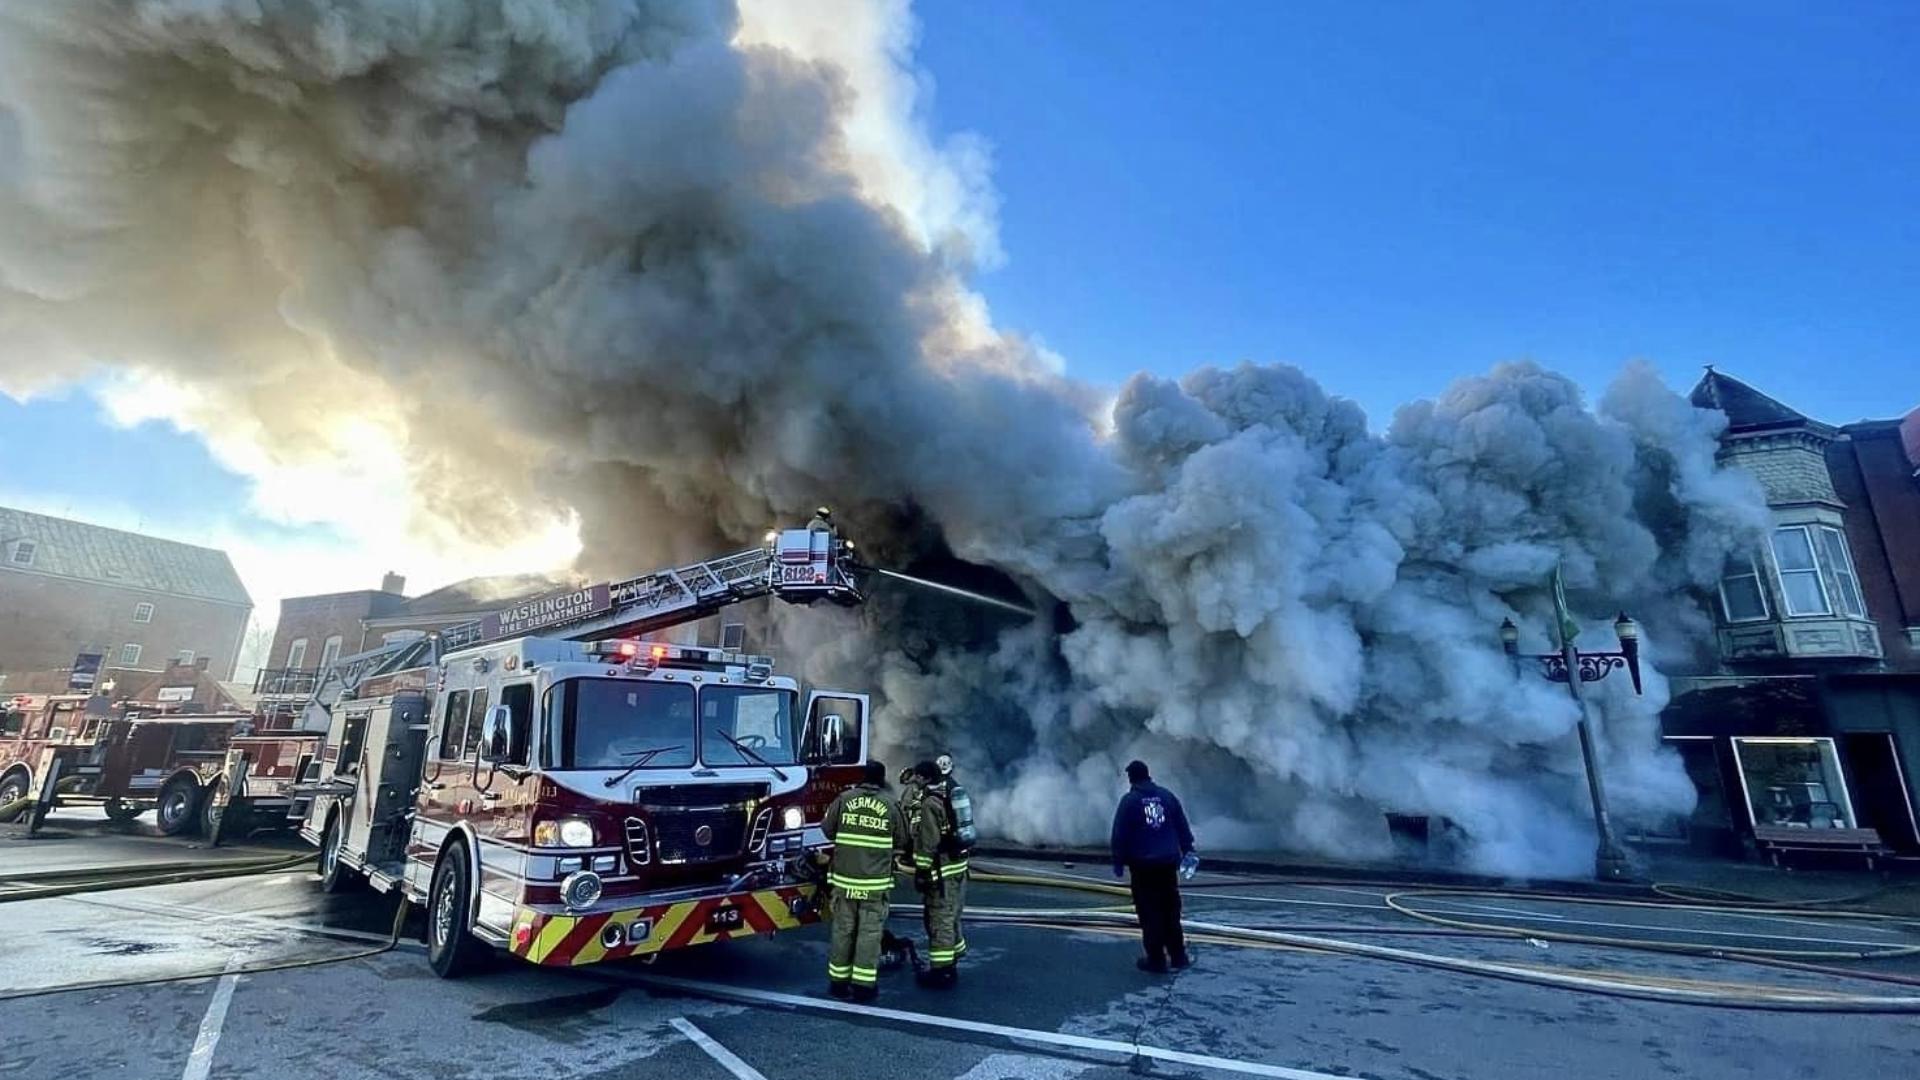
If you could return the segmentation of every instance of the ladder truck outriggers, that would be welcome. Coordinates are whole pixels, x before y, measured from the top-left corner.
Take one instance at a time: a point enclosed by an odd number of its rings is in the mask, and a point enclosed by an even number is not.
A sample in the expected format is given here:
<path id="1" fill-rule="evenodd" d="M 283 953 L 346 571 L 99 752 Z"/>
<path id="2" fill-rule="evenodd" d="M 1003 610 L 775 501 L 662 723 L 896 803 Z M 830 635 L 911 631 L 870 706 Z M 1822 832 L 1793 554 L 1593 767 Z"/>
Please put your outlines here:
<path id="1" fill-rule="evenodd" d="M 831 846 L 819 827 L 826 804 L 860 777 L 870 737 L 865 694 L 814 689 L 803 702 L 795 679 L 775 674 L 772 658 L 742 653 L 736 640 L 715 649 L 641 640 L 639 636 L 703 618 L 737 602 L 768 596 L 799 604 L 860 602 L 851 545 L 828 528 L 770 532 L 764 548 L 519 603 L 478 621 L 341 659 L 323 675 L 304 711 L 303 725 L 326 733 L 308 779 L 296 790 L 306 809 L 299 833 L 320 848 L 321 886 L 333 892 L 359 877 L 426 907 L 429 963 L 441 977 L 458 976 L 490 946 L 542 965 L 583 965 L 818 922 L 814 856 Z"/>

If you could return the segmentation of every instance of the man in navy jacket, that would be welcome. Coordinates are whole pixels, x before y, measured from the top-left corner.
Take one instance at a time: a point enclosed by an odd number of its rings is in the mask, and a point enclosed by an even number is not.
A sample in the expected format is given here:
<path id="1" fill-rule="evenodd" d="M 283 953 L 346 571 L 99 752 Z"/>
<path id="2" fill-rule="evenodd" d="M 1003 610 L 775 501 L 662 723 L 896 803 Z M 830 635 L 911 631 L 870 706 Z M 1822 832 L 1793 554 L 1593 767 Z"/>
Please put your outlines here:
<path id="1" fill-rule="evenodd" d="M 1135 759 L 1125 768 L 1131 787 L 1119 802 L 1110 837 L 1115 877 L 1131 873 L 1130 887 L 1146 955 L 1136 963 L 1143 970 L 1156 973 L 1187 968 L 1191 963 L 1182 932 L 1178 869 L 1183 856 L 1194 851 L 1194 840 L 1182 806 L 1172 793 L 1152 782 L 1147 765 Z"/>

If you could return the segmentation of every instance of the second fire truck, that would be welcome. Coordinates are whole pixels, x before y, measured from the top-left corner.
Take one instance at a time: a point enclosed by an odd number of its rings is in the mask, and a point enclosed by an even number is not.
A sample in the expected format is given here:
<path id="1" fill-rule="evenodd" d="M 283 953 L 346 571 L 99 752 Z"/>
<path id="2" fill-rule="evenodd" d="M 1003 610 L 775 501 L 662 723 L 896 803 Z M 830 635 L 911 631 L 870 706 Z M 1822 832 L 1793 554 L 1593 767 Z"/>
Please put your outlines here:
<path id="1" fill-rule="evenodd" d="M 771 533 L 765 546 L 711 561 L 545 597 L 434 636 L 398 642 L 335 663 L 306 709 L 306 723 L 325 730 L 300 834 L 319 846 L 322 887 L 334 891 L 358 876 L 426 907 L 429 963 L 442 977 L 460 975 L 491 947 L 543 965 L 578 965 L 784 929 L 816 921 L 814 855 L 829 847 L 819 822 L 833 795 L 858 781 L 868 750 L 868 699 L 861 693 L 802 689 L 765 655 L 641 640 L 641 635 L 694 621 L 734 603 L 765 596 L 798 603 L 859 603 L 849 542 L 818 528 Z"/>

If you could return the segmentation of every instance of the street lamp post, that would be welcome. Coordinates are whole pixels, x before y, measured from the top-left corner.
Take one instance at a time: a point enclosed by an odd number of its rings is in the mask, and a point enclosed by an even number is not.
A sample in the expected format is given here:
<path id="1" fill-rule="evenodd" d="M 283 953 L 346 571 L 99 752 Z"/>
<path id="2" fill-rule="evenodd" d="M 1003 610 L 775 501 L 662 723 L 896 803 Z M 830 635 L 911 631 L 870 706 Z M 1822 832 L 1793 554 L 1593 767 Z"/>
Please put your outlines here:
<path id="1" fill-rule="evenodd" d="M 1636 695 L 1642 692 L 1637 625 L 1622 612 L 1613 625 L 1621 647 L 1617 652 L 1578 652 L 1562 625 L 1559 653 L 1521 654 L 1518 650 L 1519 630 L 1509 617 L 1500 626 L 1501 643 L 1517 674 L 1522 660 L 1534 660 L 1547 680 L 1565 683 L 1578 711 L 1577 730 L 1598 834 L 1594 873 L 1601 880 L 1631 880 L 1632 874 L 1629 858 L 1614 836 L 1591 728 L 1581 691 L 1581 683 L 1598 681 L 1613 671 L 1627 669 Z"/>

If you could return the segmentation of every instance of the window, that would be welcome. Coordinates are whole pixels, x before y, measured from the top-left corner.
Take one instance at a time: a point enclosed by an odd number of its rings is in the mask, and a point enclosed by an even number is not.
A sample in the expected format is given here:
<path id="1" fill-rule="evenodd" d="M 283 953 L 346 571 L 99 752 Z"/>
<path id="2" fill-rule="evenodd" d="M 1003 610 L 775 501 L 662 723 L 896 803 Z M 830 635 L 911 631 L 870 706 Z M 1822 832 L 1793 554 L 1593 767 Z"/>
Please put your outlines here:
<path id="1" fill-rule="evenodd" d="M 176 660 L 179 665 L 186 666 L 191 666 L 194 662 L 196 658 L 196 652 L 192 649 L 182 649 L 176 656 Z"/>
<path id="2" fill-rule="evenodd" d="M 119 656 L 119 666 L 133 666 L 139 662 L 142 650 L 141 645 L 128 643 L 122 646 Z"/>
<path id="3" fill-rule="evenodd" d="M 564 685 L 559 744 L 560 769 L 621 769 L 638 763 L 642 768 L 683 768 L 694 764 L 695 692 L 691 685 L 589 678 L 568 681 Z"/>
<path id="4" fill-rule="evenodd" d="M 1818 829 L 1854 827 L 1853 812 L 1832 738 L 1736 737 L 1732 741 L 1753 824 L 1760 826 Z"/>
<path id="5" fill-rule="evenodd" d="M 1781 583 L 1784 605 L 1789 616 L 1814 616 L 1831 614 L 1831 610 L 1808 528 L 1804 526 L 1791 526 L 1775 530 L 1772 545 Z"/>
<path id="6" fill-rule="evenodd" d="M 323 671 L 332 667 L 339 657 L 343 640 L 340 635 L 334 635 L 327 638 L 324 643 L 319 669 Z"/>
<path id="7" fill-rule="evenodd" d="M 455 761 L 460 759 L 464 743 L 465 720 L 469 691 L 459 690 L 448 695 L 446 708 L 443 715 L 442 732 L 438 756 L 441 760 Z"/>
<path id="8" fill-rule="evenodd" d="M 746 687 L 710 687 L 700 691 L 701 717 L 701 763 L 711 766 L 745 766 L 770 762 L 775 765 L 796 764 L 797 736 L 793 720 L 792 694 L 783 690 Z"/>
<path id="9" fill-rule="evenodd" d="M 1822 556 L 1833 577 L 1835 596 L 1842 611 L 1849 616 L 1865 619 L 1866 613 L 1856 574 L 1844 536 L 1838 529 L 1823 525 L 1819 530 Z"/>
<path id="10" fill-rule="evenodd" d="M 6 737 L 11 738 L 18 737 L 23 733 L 26 717 L 24 712 L 0 707 L 0 737 Z"/>
<path id="11" fill-rule="evenodd" d="M 467 714 L 463 747 L 463 756 L 468 752 L 477 752 L 489 698 L 488 691 L 484 688 L 473 691 L 469 710 Z"/>
<path id="12" fill-rule="evenodd" d="M 153 603 L 142 602 L 135 605 L 133 616 L 133 622 L 144 624 L 151 622 L 155 611 Z"/>
<path id="13" fill-rule="evenodd" d="M 293 640 L 287 653 L 286 668 L 294 670 L 301 670 L 304 666 L 308 645 L 308 640 L 304 638 Z"/>
<path id="14" fill-rule="evenodd" d="M 1725 620 L 1731 624 L 1768 619 L 1768 610 L 1756 562 L 1751 554 L 1729 556 L 1725 565 L 1719 587 Z"/>
<path id="15" fill-rule="evenodd" d="M 528 765 L 532 726 L 532 708 L 533 704 L 532 687 L 530 683 L 517 683 L 503 687 L 501 703 L 509 709 L 508 746 L 507 764 Z"/>
<path id="16" fill-rule="evenodd" d="M 15 543 L 10 556 L 10 561 L 13 566 L 29 567 L 33 564 L 37 548 L 36 542 L 29 540 L 20 540 Z"/>

